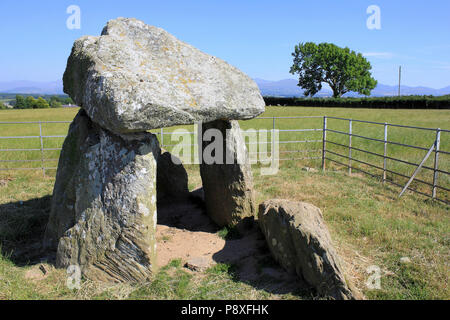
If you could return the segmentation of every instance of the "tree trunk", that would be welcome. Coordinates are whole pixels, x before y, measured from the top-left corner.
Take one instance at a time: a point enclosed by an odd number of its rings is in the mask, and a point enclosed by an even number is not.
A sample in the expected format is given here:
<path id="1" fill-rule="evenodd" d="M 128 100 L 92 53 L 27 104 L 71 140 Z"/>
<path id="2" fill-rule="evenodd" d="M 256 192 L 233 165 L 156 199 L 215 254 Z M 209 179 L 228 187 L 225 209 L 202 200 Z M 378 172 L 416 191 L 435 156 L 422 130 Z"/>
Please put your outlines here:
<path id="1" fill-rule="evenodd" d="M 340 98 L 342 94 L 342 93 L 339 89 L 339 85 L 334 83 L 334 82 L 329 81 L 331 82 L 327 82 L 332 90 L 333 92 L 333 98 Z"/>
<path id="2" fill-rule="evenodd" d="M 332 88 L 333 92 L 333 98 L 340 98 L 342 94 L 337 88 Z"/>

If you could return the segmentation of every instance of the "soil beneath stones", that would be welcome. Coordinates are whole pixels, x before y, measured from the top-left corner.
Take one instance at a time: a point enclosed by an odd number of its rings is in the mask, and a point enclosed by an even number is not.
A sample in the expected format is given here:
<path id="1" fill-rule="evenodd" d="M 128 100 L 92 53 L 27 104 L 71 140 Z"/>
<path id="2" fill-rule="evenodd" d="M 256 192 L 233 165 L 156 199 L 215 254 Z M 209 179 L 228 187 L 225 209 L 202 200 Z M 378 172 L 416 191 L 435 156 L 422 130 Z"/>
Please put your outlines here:
<path id="1" fill-rule="evenodd" d="M 172 259 L 181 259 L 183 265 L 189 270 L 195 272 L 201 272 L 219 262 L 234 265 L 236 279 L 259 287 L 263 286 L 265 290 L 274 293 L 284 293 L 301 291 L 307 286 L 295 276 L 287 273 L 272 259 L 263 235 L 255 223 L 251 228 L 230 239 L 224 239 L 218 235 L 219 229 L 206 214 L 204 207 L 202 189 L 191 192 L 189 199 L 168 202 L 158 201 L 157 244 L 158 267 L 166 266 Z"/>

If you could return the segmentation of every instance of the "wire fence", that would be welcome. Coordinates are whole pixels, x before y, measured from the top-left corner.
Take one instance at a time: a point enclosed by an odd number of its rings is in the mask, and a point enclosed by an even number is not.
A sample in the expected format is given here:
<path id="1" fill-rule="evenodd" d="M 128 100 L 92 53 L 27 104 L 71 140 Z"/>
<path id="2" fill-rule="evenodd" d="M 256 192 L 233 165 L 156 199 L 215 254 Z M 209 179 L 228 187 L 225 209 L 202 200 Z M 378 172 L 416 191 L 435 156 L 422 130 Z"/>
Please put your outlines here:
<path id="1" fill-rule="evenodd" d="M 268 131 L 277 130 L 279 134 L 279 161 L 302 161 L 309 166 L 315 166 L 324 169 L 340 170 L 344 166 L 350 175 L 358 172 L 366 174 L 401 188 L 400 197 L 407 189 L 427 197 L 449 204 L 450 182 L 450 130 L 435 128 L 427 128 L 325 116 L 299 116 L 297 117 L 261 117 L 241 122 L 241 130 L 248 132 L 264 129 Z M 67 133 L 70 121 L 39 121 L 37 122 L 0 122 L 0 171 L 31 170 L 41 170 L 43 175 L 53 174 L 56 170 L 63 141 Z M 169 151 L 178 144 L 172 142 L 173 128 L 162 128 L 151 131 L 158 136 L 162 147 Z M 274 148 L 274 140 L 270 138 L 264 142 L 258 142 L 257 149 L 250 147 L 251 142 L 246 141 L 251 158 L 257 159 L 258 155 L 267 150 L 260 150 L 262 144 L 271 144 Z M 195 135 L 192 129 L 189 134 Z M 192 139 L 191 146 L 195 143 Z"/>

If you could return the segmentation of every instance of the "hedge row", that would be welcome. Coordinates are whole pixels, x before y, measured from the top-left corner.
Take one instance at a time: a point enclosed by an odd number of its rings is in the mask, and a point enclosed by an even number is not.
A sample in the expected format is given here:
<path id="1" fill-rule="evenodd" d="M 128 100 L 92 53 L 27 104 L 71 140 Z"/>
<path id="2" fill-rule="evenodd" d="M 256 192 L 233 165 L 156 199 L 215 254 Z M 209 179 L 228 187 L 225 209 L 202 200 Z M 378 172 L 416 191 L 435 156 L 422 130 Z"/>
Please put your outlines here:
<path id="1" fill-rule="evenodd" d="M 290 98 L 284 97 L 272 97 L 268 96 L 264 98 L 266 105 L 279 106 L 300 106 L 323 107 L 337 107 L 360 108 L 375 108 L 398 109 L 450 109 L 450 95 L 444 96 L 412 96 L 390 97 L 347 98 L 314 98 L 294 97 Z"/>

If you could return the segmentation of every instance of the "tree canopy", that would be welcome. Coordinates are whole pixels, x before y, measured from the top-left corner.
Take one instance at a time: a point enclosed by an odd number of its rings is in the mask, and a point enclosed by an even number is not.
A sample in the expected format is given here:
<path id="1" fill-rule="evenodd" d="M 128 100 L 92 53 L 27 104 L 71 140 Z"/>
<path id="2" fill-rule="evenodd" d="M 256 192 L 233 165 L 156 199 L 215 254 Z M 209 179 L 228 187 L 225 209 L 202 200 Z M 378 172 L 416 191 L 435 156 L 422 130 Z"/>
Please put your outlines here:
<path id="1" fill-rule="evenodd" d="M 351 91 L 366 95 L 370 95 L 370 91 L 375 88 L 377 82 L 370 74 L 371 64 L 361 53 L 357 53 L 347 48 L 342 48 L 330 43 L 324 43 L 316 44 L 312 42 L 306 42 L 295 46 L 295 50 L 292 54 L 293 58 L 293 64 L 290 70 L 290 74 L 298 74 L 299 78 L 298 86 L 303 87 L 305 96 L 312 96 L 319 92 L 322 88 L 322 83 L 327 83 L 333 91 L 333 97 L 340 97 L 344 94 Z"/>
<path id="2" fill-rule="evenodd" d="M 24 97 L 20 95 L 16 95 L 16 99 L 15 108 L 19 109 L 23 109 L 26 108 L 26 102 Z"/>
<path id="3" fill-rule="evenodd" d="M 29 109 L 33 108 L 34 109 L 47 108 L 51 107 L 52 108 L 60 108 L 64 104 L 73 104 L 73 100 L 69 97 L 55 96 L 46 96 L 46 98 L 40 97 L 36 98 L 30 95 L 26 97 L 20 95 L 16 95 L 15 108 L 18 109 Z"/>

